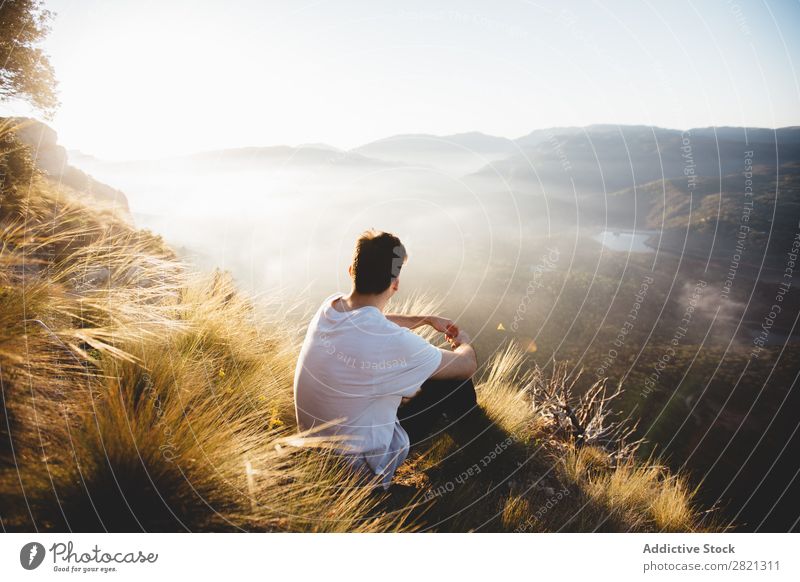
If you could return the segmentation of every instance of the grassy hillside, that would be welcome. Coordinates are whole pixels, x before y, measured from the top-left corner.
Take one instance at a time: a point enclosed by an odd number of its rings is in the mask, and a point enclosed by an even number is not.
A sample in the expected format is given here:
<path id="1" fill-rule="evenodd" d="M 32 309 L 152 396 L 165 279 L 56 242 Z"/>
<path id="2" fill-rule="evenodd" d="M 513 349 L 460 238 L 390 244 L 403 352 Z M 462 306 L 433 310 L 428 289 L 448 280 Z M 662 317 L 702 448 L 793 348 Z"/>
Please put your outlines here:
<path id="1" fill-rule="evenodd" d="M 614 423 L 607 411 L 609 397 L 600 383 L 580 398 L 573 397 L 562 367 L 546 378 L 538 369 L 523 369 L 524 354 L 512 345 L 495 355 L 482 369 L 478 384 L 481 436 L 466 443 L 456 435 L 438 434 L 414 449 L 396 480 L 407 487 L 379 494 L 357 487 L 323 440 L 296 432 L 290 384 L 300 338 L 298 326 L 268 300 L 257 302 L 239 293 L 227 275 L 191 273 L 157 235 L 135 229 L 111 210 L 95 210 L 76 192 L 35 171 L 27 152 L 7 130 L 0 137 L 0 390 L 3 406 L 0 421 L 0 520 L 5 531 L 508 531 L 690 531 L 718 529 L 696 505 L 684 479 L 656 463 L 636 460 L 635 443 L 625 443 L 626 428 Z"/>

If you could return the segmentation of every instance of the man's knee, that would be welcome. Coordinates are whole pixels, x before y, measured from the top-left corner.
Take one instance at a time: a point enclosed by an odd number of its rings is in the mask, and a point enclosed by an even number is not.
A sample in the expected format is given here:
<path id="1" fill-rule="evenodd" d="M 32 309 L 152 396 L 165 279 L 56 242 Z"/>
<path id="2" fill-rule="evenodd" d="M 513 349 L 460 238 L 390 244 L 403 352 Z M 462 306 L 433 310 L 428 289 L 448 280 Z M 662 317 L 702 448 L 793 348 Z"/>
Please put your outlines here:
<path id="1" fill-rule="evenodd" d="M 451 408 L 462 414 L 473 408 L 477 405 L 477 397 L 474 384 L 471 379 L 461 381 L 457 381 L 455 386 L 451 393 L 451 397 L 453 401 Z"/>
<path id="2" fill-rule="evenodd" d="M 461 380 L 435 380 L 431 379 L 424 383 L 420 394 L 411 399 L 411 403 L 420 396 L 425 394 L 419 403 L 425 402 L 432 408 L 438 409 L 451 416 L 455 415 L 461 416 L 477 405 L 477 398 L 474 384 L 471 379 Z"/>

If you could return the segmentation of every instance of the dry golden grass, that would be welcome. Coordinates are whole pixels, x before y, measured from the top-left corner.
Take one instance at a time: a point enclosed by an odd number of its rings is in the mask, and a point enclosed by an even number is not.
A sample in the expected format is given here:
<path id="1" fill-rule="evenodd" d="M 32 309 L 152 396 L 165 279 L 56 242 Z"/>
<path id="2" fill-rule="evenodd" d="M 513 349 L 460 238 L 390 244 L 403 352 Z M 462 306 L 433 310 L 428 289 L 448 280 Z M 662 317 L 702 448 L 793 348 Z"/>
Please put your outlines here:
<path id="1" fill-rule="evenodd" d="M 490 360 L 487 367 L 487 374 L 479 386 L 479 403 L 486 411 L 492 422 L 519 440 L 527 440 L 531 436 L 539 433 L 542 427 L 542 418 L 538 415 L 533 415 L 528 396 L 524 389 L 534 378 L 534 371 L 524 371 L 525 353 L 513 345 L 509 345 L 506 349 L 495 354 Z"/>
<path id="2" fill-rule="evenodd" d="M 685 479 L 681 476 L 671 475 L 666 468 L 656 463 L 641 463 L 630 458 L 613 465 L 608 464 L 607 455 L 596 449 L 588 447 L 570 451 L 562 458 L 562 470 L 567 478 L 578 485 L 586 499 L 596 506 L 600 512 L 606 514 L 605 519 L 615 524 L 626 524 L 629 531 L 700 531 L 716 528 L 712 523 L 703 524 L 698 520 L 697 509 L 691 504 L 695 492 L 690 490 Z"/>
<path id="3" fill-rule="evenodd" d="M 3 405 L 0 427 L 0 512 L 5 530 L 102 531 L 388 531 L 435 530 L 531 531 L 588 530 L 694 531 L 703 528 L 685 480 L 652 463 L 638 463 L 627 448 L 608 452 L 607 443 L 575 442 L 558 413 L 566 378 L 524 368 L 524 353 L 512 346 L 490 358 L 477 385 L 484 426 L 479 438 L 465 444 L 445 434 L 413 452 L 397 479 L 418 489 L 418 497 L 378 494 L 358 486 L 324 441 L 296 434 L 291 386 L 299 338 L 296 327 L 274 306 L 244 297 L 225 274 L 196 275 L 188 272 L 159 237 L 136 229 L 110 211 L 96 212 L 41 176 L 33 174 L 4 182 L 0 199 L 0 389 Z M 597 424 L 606 417 L 598 399 L 575 402 L 577 415 L 598 435 L 609 436 Z M 26 166 L 3 133 L 1 164 L 5 173 L 23 172 Z M 421 298 L 396 306 L 397 311 L 420 309 Z M 478 474 L 464 471 L 487 458 Z"/>
<path id="4" fill-rule="evenodd" d="M 528 499 L 523 496 L 509 496 L 505 502 L 502 515 L 502 526 L 505 531 L 513 532 L 525 527 L 527 521 L 531 514 L 531 505 Z"/>

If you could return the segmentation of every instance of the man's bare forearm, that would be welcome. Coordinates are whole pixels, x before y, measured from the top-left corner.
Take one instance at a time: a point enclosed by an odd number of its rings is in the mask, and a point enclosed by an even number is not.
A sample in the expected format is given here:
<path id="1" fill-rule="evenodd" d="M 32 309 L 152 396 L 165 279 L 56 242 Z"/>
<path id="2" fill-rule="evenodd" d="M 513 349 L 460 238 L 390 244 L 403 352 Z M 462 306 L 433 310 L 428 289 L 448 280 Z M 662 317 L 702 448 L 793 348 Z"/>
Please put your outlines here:
<path id="1" fill-rule="evenodd" d="M 473 347 L 470 343 L 463 343 L 452 350 L 456 353 L 461 354 L 466 358 L 470 358 L 473 363 L 476 371 L 478 366 L 477 355 Z"/>
<path id="2" fill-rule="evenodd" d="M 464 380 L 472 377 L 476 372 L 478 367 L 476 354 L 473 348 L 468 342 L 464 342 L 450 350 L 441 349 L 442 359 L 439 366 L 432 376 L 433 379 L 452 380 Z"/>
<path id="3" fill-rule="evenodd" d="M 388 314 L 385 317 L 397 325 L 403 327 L 410 329 L 414 329 L 430 323 L 430 315 L 412 315 Z"/>

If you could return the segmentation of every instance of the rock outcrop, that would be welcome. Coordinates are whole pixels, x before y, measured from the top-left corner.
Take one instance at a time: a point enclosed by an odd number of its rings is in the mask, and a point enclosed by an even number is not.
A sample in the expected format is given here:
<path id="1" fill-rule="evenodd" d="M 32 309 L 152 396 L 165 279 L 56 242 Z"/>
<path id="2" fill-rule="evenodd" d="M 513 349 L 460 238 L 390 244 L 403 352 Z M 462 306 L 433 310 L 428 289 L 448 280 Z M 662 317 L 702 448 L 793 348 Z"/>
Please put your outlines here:
<path id="1" fill-rule="evenodd" d="M 130 220 L 130 212 L 127 198 L 123 192 L 96 180 L 91 176 L 69 164 L 65 148 L 57 143 L 57 133 L 49 126 L 35 119 L 18 117 L 9 120 L 0 118 L 0 122 L 10 121 L 19 140 L 30 147 L 31 153 L 37 167 L 51 179 L 86 195 L 105 208 L 111 208 Z"/>

